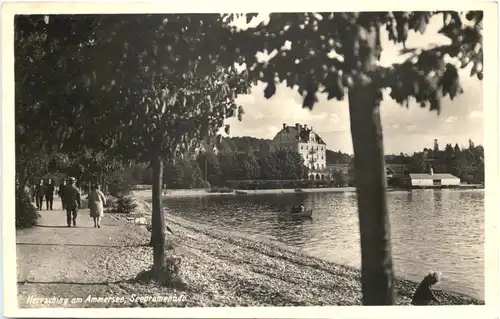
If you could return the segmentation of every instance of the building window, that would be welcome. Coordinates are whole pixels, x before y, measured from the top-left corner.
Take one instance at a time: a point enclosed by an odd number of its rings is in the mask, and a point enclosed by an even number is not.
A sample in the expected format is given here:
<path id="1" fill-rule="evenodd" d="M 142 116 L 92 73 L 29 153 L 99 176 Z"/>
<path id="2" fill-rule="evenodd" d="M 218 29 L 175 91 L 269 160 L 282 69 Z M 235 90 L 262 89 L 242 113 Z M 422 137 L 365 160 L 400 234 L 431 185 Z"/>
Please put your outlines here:
<path id="1" fill-rule="evenodd" d="M 301 146 L 301 150 L 303 150 L 303 146 Z"/>
<path id="2" fill-rule="evenodd" d="M 440 179 L 434 179 L 433 182 L 433 186 L 441 186 L 442 184 Z"/>

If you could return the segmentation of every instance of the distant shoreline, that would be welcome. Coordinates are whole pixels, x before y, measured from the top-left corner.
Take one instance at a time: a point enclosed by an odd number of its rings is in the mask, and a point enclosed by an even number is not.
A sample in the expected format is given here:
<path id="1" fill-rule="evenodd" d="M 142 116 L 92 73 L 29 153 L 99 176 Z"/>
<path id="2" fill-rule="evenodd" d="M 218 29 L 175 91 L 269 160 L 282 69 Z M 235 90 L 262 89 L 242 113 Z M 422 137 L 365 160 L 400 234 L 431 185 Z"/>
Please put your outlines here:
<path id="1" fill-rule="evenodd" d="M 285 194 L 298 193 L 296 194 L 304 193 L 347 192 L 354 192 L 356 191 L 355 187 L 339 187 L 337 188 L 307 188 L 298 190 L 294 189 L 271 189 L 251 190 L 233 189 L 229 191 L 223 192 L 212 191 L 205 189 L 169 189 L 163 191 L 163 196 L 168 198 L 183 197 L 220 196 L 252 195 L 269 194 Z M 152 191 L 149 189 L 144 189 L 138 190 L 131 191 L 133 195 L 139 197 L 150 197 Z"/>
<path id="2" fill-rule="evenodd" d="M 336 187 L 334 188 L 314 188 L 292 189 L 265 189 L 255 190 L 233 189 L 228 189 L 219 191 L 207 189 L 171 189 L 163 190 L 163 196 L 169 198 L 194 197 L 217 196 L 257 195 L 272 194 L 280 195 L 281 194 L 289 194 L 296 193 L 294 194 L 311 193 L 351 193 L 356 192 L 356 187 Z M 143 188 L 145 189 L 136 189 L 132 191 L 132 195 L 139 197 L 151 197 L 151 189 Z M 466 185 L 461 187 L 451 188 L 447 188 L 445 189 L 456 190 L 483 189 L 485 188 L 479 188 L 474 185 Z M 400 191 L 405 192 L 409 192 L 410 190 L 402 188 L 388 188 L 387 192 L 396 192 Z M 442 188 L 414 188 L 413 190 L 429 189 L 440 190 Z"/>

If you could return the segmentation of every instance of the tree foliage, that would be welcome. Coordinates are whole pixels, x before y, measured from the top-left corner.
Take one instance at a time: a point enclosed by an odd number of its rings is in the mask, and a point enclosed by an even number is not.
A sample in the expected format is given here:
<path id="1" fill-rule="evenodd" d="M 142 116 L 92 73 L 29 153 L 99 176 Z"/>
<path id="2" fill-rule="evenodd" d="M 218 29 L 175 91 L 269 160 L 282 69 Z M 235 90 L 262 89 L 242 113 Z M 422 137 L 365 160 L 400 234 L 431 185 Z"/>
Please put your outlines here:
<path id="1" fill-rule="evenodd" d="M 203 28 L 203 17 L 176 15 L 169 16 L 157 15 L 134 15 L 126 18 L 113 16 L 101 18 L 95 35 L 99 40 L 94 51 L 105 54 L 93 57 L 88 69 L 97 74 L 92 80 L 102 89 L 102 97 L 107 106 L 101 113 L 105 113 L 103 124 L 108 131 L 113 131 L 116 138 L 113 142 L 121 144 L 123 155 L 150 162 L 152 153 L 156 156 L 173 158 L 189 150 L 194 150 L 203 138 L 215 136 L 224 123 L 225 118 L 242 115 L 242 109 L 235 104 L 235 95 L 248 91 L 243 78 L 237 76 L 236 70 L 223 68 L 211 62 L 201 53 L 207 40 Z M 139 32 L 136 37 L 129 37 L 132 30 Z"/>
<path id="2" fill-rule="evenodd" d="M 337 186 L 344 186 L 348 185 L 349 179 L 349 175 L 340 170 L 335 170 L 333 174 L 332 175 L 332 179 L 336 182 Z"/>
<path id="3" fill-rule="evenodd" d="M 16 176 L 24 184 L 35 177 L 39 178 L 48 173 L 60 172 L 69 174 L 89 180 L 92 174 L 94 182 L 100 181 L 102 176 L 116 165 L 116 161 L 110 160 L 108 149 L 105 153 L 99 134 L 87 134 L 93 130 L 95 123 L 92 112 L 97 105 L 96 92 L 90 92 L 81 71 L 82 66 L 89 60 L 88 50 L 93 48 L 95 41 L 94 33 L 97 17 L 92 15 L 80 17 L 60 15 L 53 16 L 33 15 L 28 16 L 18 15 L 15 19 L 15 71 L 16 105 L 15 109 L 16 127 Z"/>
<path id="4" fill-rule="evenodd" d="M 329 164 L 348 164 L 352 162 L 352 156 L 346 153 L 341 152 L 340 150 L 336 152 L 328 149 L 326 151 L 326 162 Z"/>
<path id="5" fill-rule="evenodd" d="M 211 186 L 218 186 L 222 185 L 222 168 L 220 165 L 218 156 L 212 153 L 205 152 L 199 154 L 196 159 L 198 165 L 205 181 Z"/>
<path id="6" fill-rule="evenodd" d="M 179 159 L 176 159 L 175 162 L 170 162 L 165 164 L 165 169 L 163 178 L 163 182 L 167 188 L 174 189 L 183 189 L 200 188 L 204 188 L 205 186 L 204 180 L 202 175 L 202 171 L 198 163 L 195 159 L 188 159 L 183 158 Z"/>
<path id="7" fill-rule="evenodd" d="M 343 100 L 347 90 L 357 84 L 369 85 L 378 92 L 379 102 L 382 97 L 380 90 L 384 88 L 390 88 L 392 98 L 401 104 L 406 104 L 412 98 L 425 107 L 439 111 L 441 98 L 447 96 L 453 99 L 463 91 L 460 86 L 457 65 L 445 62 L 448 57 L 459 59 L 458 64 L 461 69 L 471 65 L 471 76 L 483 77 L 482 11 L 472 11 L 465 13 L 450 11 L 439 12 L 381 12 L 321 13 L 271 13 L 268 25 L 262 24 L 248 31 L 240 31 L 234 26 L 232 37 L 236 60 L 246 63 L 252 79 L 267 82 L 265 96 L 269 98 L 276 92 L 276 82 L 285 81 L 290 88 L 297 86 L 299 91 L 304 97 L 304 107 L 312 108 L 317 99 L 317 93 L 322 92 L 327 94 L 329 99 Z M 408 49 L 403 52 L 411 55 L 405 62 L 387 67 L 376 64 L 382 50 L 381 28 L 385 28 L 390 41 L 405 44 L 410 31 L 424 33 L 431 17 L 442 14 L 443 26 L 439 32 L 451 40 L 450 44 L 437 46 L 428 50 Z M 274 58 L 266 63 L 257 63 L 255 56 L 255 48 L 271 53 L 275 52 Z M 285 46 L 286 40 L 291 42 L 292 51 Z M 239 16 L 232 16 L 233 21 Z M 249 19 L 257 15 L 249 15 Z"/>
<path id="8" fill-rule="evenodd" d="M 95 17 L 91 16 L 82 16 L 76 19 L 71 16 L 29 16 L 17 15 L 15 21 L 15 35 L 16 129 L 16 137 L 24 147 L 33 143 L 46 146 L 47 150 L 60 149 L 66 142 L 69 147 L 81 144 L 82 135 L 88 123 L 81 117 L 83 106 L 89 103 L 88 96 L 82 98 L 86 91 L 80 71 L 82 64 L 88 58 L 85 54 L 85 50 L 93 45 L 90 41 Z"/>

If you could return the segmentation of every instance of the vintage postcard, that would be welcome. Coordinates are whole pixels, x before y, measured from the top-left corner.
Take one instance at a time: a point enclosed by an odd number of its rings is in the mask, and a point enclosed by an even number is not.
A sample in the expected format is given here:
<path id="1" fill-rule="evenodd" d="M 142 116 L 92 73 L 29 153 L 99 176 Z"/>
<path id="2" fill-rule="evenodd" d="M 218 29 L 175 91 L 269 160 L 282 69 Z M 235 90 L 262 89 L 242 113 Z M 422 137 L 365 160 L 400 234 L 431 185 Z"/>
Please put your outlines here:
<path id="1" fill-rule="evenodd" d="M 413 3 L 309 2 L 274 3 L 264 2 L 169 1 L 163 2 L 8 2 L 1 5 L 2 108 L 3 315 L 9 317 L 131 317 L 300 318 L 443 318 L 498 317 L 498 8 L 496 2 L 426 1 Z"/>

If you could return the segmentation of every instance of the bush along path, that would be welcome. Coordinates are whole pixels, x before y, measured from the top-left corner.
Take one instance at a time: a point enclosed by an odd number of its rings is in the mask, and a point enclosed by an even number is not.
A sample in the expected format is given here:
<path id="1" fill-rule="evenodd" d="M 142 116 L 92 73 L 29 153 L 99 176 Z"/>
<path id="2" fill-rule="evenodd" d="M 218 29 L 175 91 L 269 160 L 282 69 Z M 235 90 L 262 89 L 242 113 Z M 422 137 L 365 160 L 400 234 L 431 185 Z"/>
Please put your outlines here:
<path id="1" fill-rule="evenodd" d="M 357 270 L 305 256 L 291 250 L 268 243 L 257 242 L 240 234 L 230 234 L 210 229 L 168 214 L 167 223 L 175 235 L 168 235 L 168 272 L 177 274 L 173 277 L 166 275 L 164 283 L 149 282 L 147 270 L 152 266 L 152 249 L 146 246 L 150 236 L 147 228 L 136 224 L 147 224 L 151 205 L 137 198 L 138 205 L 133 213 L 126 215 L 106 214 L 101 229 L 94 228 L 87 209 L 81 210 L 76 228 L 67 228 L 63 211 L 42 211 L 38 227 L 18 231 L 17 241 L 19 302 L 21 307 L 124 307 L 241 306 L 286 306 L 361 305 L 360 275 Z M 398 279 L 396 285 L 398 292 L 397 303 L 407 306 L 416 287 L 415 283 Z M 483 302 L 455 294 L 436 291 L 443 304 L 483 304 Z M 42 305 L 36 298 L 53 298 L 54 304 Z M 56 298 L 68 298 L 65 304 Z"/>

